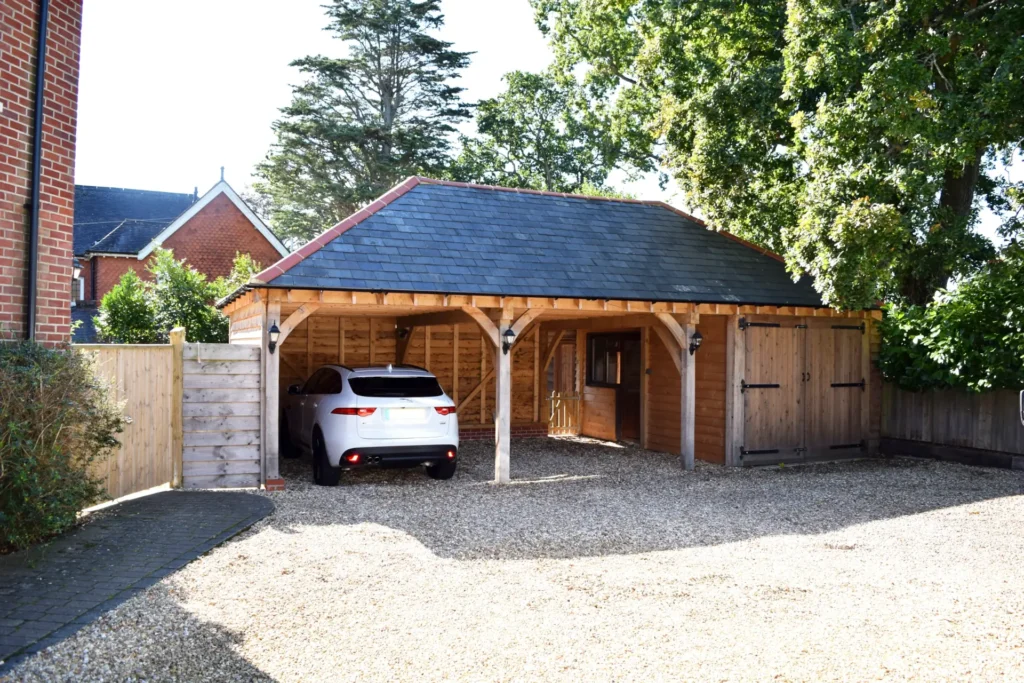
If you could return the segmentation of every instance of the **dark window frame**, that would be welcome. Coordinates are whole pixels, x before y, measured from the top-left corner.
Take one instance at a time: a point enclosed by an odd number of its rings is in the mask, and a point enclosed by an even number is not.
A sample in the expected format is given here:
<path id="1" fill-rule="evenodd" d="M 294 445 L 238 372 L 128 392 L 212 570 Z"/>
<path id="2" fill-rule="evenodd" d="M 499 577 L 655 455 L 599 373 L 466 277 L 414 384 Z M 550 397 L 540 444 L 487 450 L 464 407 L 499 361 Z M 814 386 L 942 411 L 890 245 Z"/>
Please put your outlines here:
<path id="1" fill-rule="evenodd" d="M 613 333 L 587 333 L 586 338 L 586 353 L 585 382 L 586 386 L 617 389 L 621 386 L 621 375 L 622 343 L 627 339 L 635 339 L 636 332 L 615 332 Z M 613 341 L 618 344 L 616 363 L 616 374 L 619 381 L 611 382 L 604 380 L 595 380 L 595 374 L 596 346 L 600 343 L 606 344 Z M 608 354 L 607 350 L 603 350 L 604 354 Z M 607 365 L 605 371 L 607 372 Z"/>

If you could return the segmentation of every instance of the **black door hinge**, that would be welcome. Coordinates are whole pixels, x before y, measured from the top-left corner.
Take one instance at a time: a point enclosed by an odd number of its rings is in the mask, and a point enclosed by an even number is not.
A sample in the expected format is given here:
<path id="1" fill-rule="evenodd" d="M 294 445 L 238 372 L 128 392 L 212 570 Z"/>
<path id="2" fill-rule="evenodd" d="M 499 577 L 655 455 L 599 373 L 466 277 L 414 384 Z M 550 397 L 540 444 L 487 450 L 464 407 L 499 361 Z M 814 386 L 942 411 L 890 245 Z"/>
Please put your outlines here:
<path id="1" fill-rule="evenodd" d="M 832 450 L 857 449 L 866 450 L 866 442 L 862 440 L 862 441 L 856 443 L 848 444 L 842 444 L 830 445 L 828 449 Z"/>
<path id="2" fill-rule="evenodd" d="M 864 323 L 862 323 L 858 325 L 832 325 L 831 328 L 834 329 L 855 330 L 859 330 L 864 335 L 866 328 Z"/>
<path id="3" fill-rule="evenodd" d="M 748 450 L 741 446 L 740 449 L 741 459 L 747 455 L 759 455 L 776 454 L 780 452 L 779 449 L 762 449 Z"/>
<path id="4" fill-rule="evenodd" d="M 780 388 L 780 384 L 763 383 L 761 384 L 749 384 L 744 381 L 746 380 L 741 380 L 741 393 L 744 393 L 748 389 L 761 389 Z"/>
<path id="5" fill-rule="evenodd" d="M 744 330 L 749 327 L 755 327 L 776 328 L 781 327 L 781 323 L 771 322 L 751 322 L 746 320 L 746 318 L 740 318 L 739 323 L 739 329 Z"/>
<path id="6" fill-rule="evenodd" d="M 848 388 L 859 387 L 863 392 L 866 388 L 866 381 L 862 379 L 862 380 L 858 382 L 836 383 L 831 383 L 831 388 Z"/>

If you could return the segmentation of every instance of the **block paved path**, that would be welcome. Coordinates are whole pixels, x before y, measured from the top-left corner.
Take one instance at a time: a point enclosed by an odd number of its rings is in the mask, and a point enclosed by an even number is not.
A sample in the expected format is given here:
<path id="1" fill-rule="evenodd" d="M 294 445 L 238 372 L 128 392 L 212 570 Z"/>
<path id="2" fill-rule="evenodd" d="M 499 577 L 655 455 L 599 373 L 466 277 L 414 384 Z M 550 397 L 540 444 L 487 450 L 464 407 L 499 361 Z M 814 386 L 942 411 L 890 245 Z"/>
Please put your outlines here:
<path id="1" fill-rule="evenodd" d="M 62 640 L 111 609 L 270 514 L 274 507 L 269 498 L 242 492 L 167 491 L 127 501 L 97 513 L 95 519 L 45 545 L 0 557 L 0 675 L 20 660 Z"/>

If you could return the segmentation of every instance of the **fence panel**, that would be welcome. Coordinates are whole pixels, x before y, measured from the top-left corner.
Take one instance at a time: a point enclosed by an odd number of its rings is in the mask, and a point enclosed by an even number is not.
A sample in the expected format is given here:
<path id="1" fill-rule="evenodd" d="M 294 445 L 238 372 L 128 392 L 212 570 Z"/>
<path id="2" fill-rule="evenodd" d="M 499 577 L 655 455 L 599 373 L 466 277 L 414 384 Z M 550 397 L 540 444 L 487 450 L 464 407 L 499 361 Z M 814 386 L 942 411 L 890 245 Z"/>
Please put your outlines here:
<path id="1" fill-rule="evenodd" d="M 978 456 L 1004 454 L 1017 457 L 1024 455 L 1024 427 L 1021 423 L 1019 392 L 1010 390 L 987 392 L 979 394 L 955 391 L 907 392 L 887 383 L 884 388 L 882 430 L 883 439 L 890 440 L 890 450 L 906 447 L 908 441 L 947 449 L 934 452 L 939 456 L 968 448 Z M 964 451 L 958 459 L 969 459 L 972 454 Z"/>
<path id="2" fill-rule="evenodd" d="M 75 350 L 92 358 L 97 374 L 111 384 L 114 392 L 113 399 L 124 404 L 123 411 L 127 421 L 124 431 L 119 437 L 120 445 L 110 457 L 95 464 L 94 471 L 105 483 L 108 495 L 115 498 L 169 483 L 172 477 L 172 456 L 173 354 L 171 345 L 75 345 Z"/>
<path id="3" fill-rule="evenodd" d="M 546 399 L 549 403 L 549 435 L 578 435 L 580 431 L 580 395 L 570 392 L 553 392 Z"/>
<path id="4" fill-rule="evenodd" d="M 261 477 L 260 348 L 242 345 L 189 343 L 183 346 L 183 399 L 182 410 L 183 432 L 183 486 L 188 488 L 259 487 Z"/>

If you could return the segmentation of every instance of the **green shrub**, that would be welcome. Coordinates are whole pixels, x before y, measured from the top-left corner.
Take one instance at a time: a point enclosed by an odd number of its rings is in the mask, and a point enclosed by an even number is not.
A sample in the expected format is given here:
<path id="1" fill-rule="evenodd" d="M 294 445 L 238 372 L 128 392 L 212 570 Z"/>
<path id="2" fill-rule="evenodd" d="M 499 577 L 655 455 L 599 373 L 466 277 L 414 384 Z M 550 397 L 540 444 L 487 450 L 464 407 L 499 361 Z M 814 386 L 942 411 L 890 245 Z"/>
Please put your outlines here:
<path id="1" fill-rule="evenodd" d="M 975 391 L 1024 388 L 1024 247 L 1012 245 L 1006 248 L 1001 258 L 988 264 L 972 277 L 959 283 L 955 288 L 942 292 L 927 306 L 889 306 L 881 326 L 882 342 L 879 364 L 884 377 L 906 389 L 915 390 L 954 388 Z"/>
<path id="2" fill-rule="evenodd" d="M 79 511 L 104 496 L 100 482 L 90 475 L 91 464 L 108 455 L 117 442 L 115 436 L 124 426 L 119 408 L 109 400 L 106 386 L 95 377 L 88 357 L 65 348 L 54 349 L 28 342 L 0 343 L 0 550 L 19 549 L 65 530 L 74 524 Z"/>
<path id="3" fill-rule="evenodd" d="M 135 271 L 129 270 L 121 278 L 118 283 L 103 297 L 95 323 L 100 339 L 105 342 L 132 344 L 149 344 L 158 342 L 158 336 L 153 307 L 147 291 L 147 286 Z"/>

